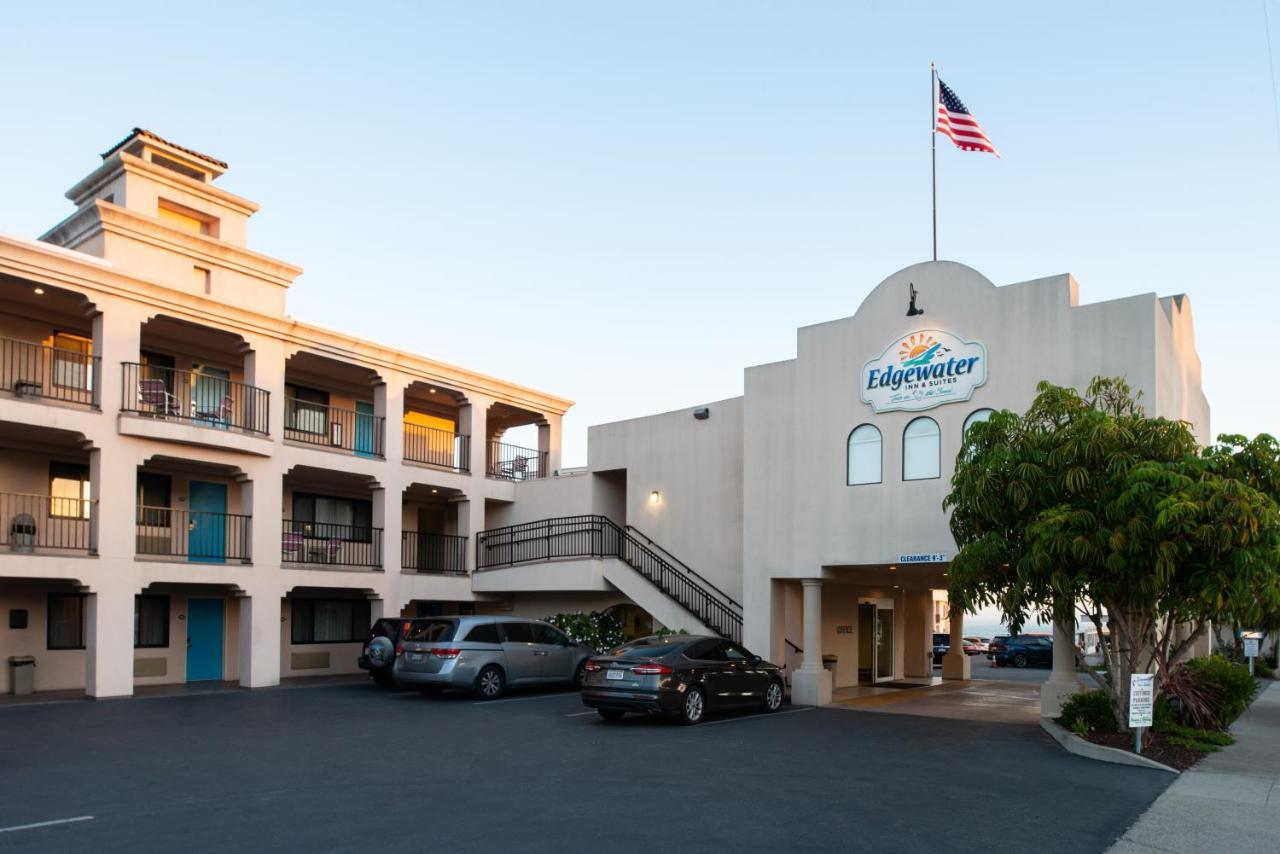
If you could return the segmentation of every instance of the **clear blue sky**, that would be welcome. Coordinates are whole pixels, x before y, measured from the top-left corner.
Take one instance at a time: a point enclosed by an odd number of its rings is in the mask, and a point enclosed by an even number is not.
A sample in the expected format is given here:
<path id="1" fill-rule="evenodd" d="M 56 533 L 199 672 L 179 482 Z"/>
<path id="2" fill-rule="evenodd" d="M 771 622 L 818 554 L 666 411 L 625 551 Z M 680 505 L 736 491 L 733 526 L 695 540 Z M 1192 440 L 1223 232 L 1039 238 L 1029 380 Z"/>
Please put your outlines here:
<path id="1" fill-rule="evenodd" d="M 306 267 L 289 298 L 291 314 L 574 398 L 565 431 L 566 464 L 585 463 L 586 426 L 740 394 L 743 366 L 793 357 L 795 327 L 851 314 L 877 281 L 929 253 L 928 63 L 933 59 L 1006 156 L 1001 160 L 939 146 L 941 255 L 970 264 L 999 284 L 1071 271 L 1089 302 L 1149 291 L 1191 294 L 1215 432 L 1279 430 L 1275 345 L 1280 154 L 1260 2 L 1204 4 L 1011 4 L 553 3 L 213 4 L 18 4 L 5 9 L 0 72 L 5 131 L 0 137 L 0 230 L 34 237 L 71 211 L 61 194 L 98 162 L 96 156 L 137 124 L 232 163 L 221 185 L 264 205 L 251 224 L 251 247 Z M 1280 2 L 1269 0 L 1274 39 L 1280 36 Z"/>

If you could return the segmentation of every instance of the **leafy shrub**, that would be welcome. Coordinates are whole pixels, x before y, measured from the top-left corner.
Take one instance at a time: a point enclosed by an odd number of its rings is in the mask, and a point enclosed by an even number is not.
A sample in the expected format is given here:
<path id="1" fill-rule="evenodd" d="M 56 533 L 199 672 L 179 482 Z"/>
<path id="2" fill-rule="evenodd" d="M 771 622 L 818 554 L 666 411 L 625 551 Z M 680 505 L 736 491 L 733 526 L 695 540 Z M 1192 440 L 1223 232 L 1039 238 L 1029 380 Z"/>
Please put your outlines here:
<path id="1" fill-rule="evenodd" d="M 622 644 L 622 627 L 615 618 L 610 615 L 594 611 L 587 614 L 579 611 L 572 613 L 562 613 L 547 617 L 545 621 L 564 631 L 573 641 L 599 651 L 607 650 Z"/>
<path id="2" fill-rule="evenodd" d="M 1199 729 L 1222 727 L 1218 712 L 1222 702 L 1223 689 L 1216 681 L 1206 677 L 1198 671 L 1179 666 L 1171 673 L 1162 686 L 1162 695 L 1157 701 L 1155 724 L 1164 722 L 1192 726 Z M 1167 717 L 1161 717 L 1162 705 Z"/>
<path id="3" fill-rule="evenodd" d="M 1212 687 L 1217 696 L 1212 709 L 1213 721 L 1220 727 L 1225 727 L 1244 712 L 1257 690 L 1257 684 L 1244 665 L 1234 664 L 1221 656 L 1215 655 L 1188 661 L 1182 668 L 1191 679 Z"/>
<path id="4" fill-rule="evenodd" d="M 1262 659 L 1255 659 L 1255 674 L 1264 678 L 1275 679 L 1275 668 L 1267 663 Z"/>
<path id="5" fill-rule="evenodd" d="M 1077 693 L 1062 703 L 1061 718 L 1063 725 L 1082 737 L 1091 732 L 1117 732 L 1118 728 L 1108 692 L 1101 689 Z"/>

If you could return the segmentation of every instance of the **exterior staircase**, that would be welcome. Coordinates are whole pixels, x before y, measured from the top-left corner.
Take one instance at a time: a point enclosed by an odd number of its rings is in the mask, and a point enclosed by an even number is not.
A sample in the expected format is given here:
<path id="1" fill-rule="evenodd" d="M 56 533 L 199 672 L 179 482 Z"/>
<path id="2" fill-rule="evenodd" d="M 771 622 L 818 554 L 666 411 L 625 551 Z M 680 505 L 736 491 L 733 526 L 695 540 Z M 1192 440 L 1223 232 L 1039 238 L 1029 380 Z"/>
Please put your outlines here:
<path id="1" fill-rule="evenodd" d="M 739 642 L 742 638 L 742 605 L 635 528 L 621 526 L 601 514 L 550 518 L 484 531 L 476 537 L 477 571 L 489 570 L 559 560 L 591 558 L 617 560 L 626 571 L 604 571 L 607 580 L 664 624 L 678 629 L 695 620 L 694 631 L 705 627 L 710 632 Z"/>

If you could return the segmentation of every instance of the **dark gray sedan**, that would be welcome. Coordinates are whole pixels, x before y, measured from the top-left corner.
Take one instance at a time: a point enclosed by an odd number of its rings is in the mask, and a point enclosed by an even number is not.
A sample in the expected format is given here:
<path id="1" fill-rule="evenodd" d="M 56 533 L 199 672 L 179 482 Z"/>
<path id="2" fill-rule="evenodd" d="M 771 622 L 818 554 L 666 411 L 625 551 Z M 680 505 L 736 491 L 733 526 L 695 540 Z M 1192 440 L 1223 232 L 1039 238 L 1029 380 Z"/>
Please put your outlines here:
<path id="1" fill-rule="evenodd" d="M 771 712 L 780 709 L 784 698 L 784 683 L 781 669 L 731 641 L 719 637 L 679 636 L 652 636 L 636 640 L 587 661 L 581 694 L 584 705 L 596 709 L 604 720 L 617 721 L 630 712 L 670 715 L 687 724 L 697 724 L 710 711 L 757 706 Z"/>

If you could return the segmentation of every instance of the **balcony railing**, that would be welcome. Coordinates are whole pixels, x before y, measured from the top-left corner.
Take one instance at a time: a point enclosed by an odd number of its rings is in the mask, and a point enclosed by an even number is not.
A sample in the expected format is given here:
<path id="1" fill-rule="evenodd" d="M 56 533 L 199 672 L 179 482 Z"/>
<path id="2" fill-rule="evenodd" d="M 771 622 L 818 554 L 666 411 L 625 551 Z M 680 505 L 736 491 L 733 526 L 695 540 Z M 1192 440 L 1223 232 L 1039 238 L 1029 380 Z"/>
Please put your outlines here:
<path id="1" fill-rule="evenodd" d="M 518 481 L 535 479 L 549 476 L 548 463 L 548 453 L 536 450 L 510 445 L 495 441 L 489 443 L 488 464 L 487 473 L 489 477 Z"/>
<path id="2" fill-rule="evenodd" d="M 38 553 L 47 550 L 96 554 L 96 544 L 90 518 L 96 502 L 89 499 L 20 493 L 0 493 L 0 549 L 9 553 Z"/>
<path id="3" fill-rule="evenodd" d="M 0 338 L 0 390 L 10 392 L 16 396 L 60 401 L 95 407 L 100 405 L 99 391 L 102 359 L 82 352 L 57 348 L 9 338 Z"/>
<path id="4" fill-rule="evenodd" d="M 136 554 L 145 557 L 171 557 L 194 563 L 223 563 L 230 562 L 249 563 L 251 559 L 251 517 L 246 515 L 184 510 L 143 505 L 137 507 Z"/>
<path id="5" fill-rule="evenodd" d="M 285 520 L 283 524 L 282 547 L 282 562 L 291 564 L 322 565 L 377 569 L 383 566 L 382 555 L 383 529 L 365 526 L 355 526 L 331 523 Z"/>
<path id="6" fill-rule="evenodd" d="M 384 418 L 373 414 L 314 403 L 293 398 L 285 398 L 285 438 L 294 441 L 346 451 L 359 456 L 384 457 Z"/>
<path id="7" fill-rule="evenodd" d="M 269 433 L 269 391 L 212 374 L 137 363 L 122 363 L 122 411 L 168 420 L 180 421 L 217 429 L 230 429 L 262 435 Z"/>
<path id="8" fill-rule="evenodd" d="M 406 422 L 404 426 L 404 460 L 422 463 L 459 472 L 469 472 L 469 437 L 458 433 Z"/>
<path id="9" fill-rule="evenodd" d="M 461 536 L 403 531 L 402 536 L 402 569 L 418 572 L 460 575 L 466 574 L 466 559 L 467 537 Z"/>

